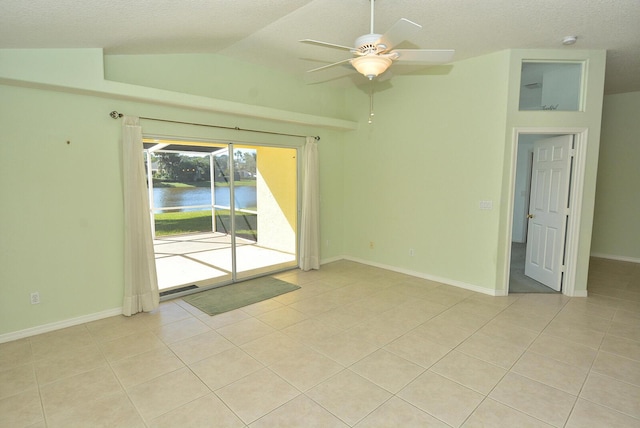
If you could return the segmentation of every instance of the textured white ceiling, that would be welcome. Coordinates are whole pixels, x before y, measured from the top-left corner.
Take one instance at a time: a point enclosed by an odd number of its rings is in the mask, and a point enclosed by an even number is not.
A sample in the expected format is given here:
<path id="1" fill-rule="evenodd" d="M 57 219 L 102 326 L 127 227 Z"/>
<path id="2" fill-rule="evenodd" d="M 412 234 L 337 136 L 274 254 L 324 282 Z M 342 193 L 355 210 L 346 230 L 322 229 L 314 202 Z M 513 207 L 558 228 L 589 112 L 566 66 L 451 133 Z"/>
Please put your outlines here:
<path id="1" fill-rule="evenodd" d="M 298 39 L 309 38 L 350 46 L 358 36 L 369 32 L 369 0 L 83 0 L 0 0 L 0 48 L 70 48 L 93 47 L 104 48 L 107 54 L 180 53 L 208 52 L 225 55 L 301 76 L 309 69 L 350 57 L 348 52 L 298 43 Z M 408 47 L 456 49 L 455 61 L 510 48 L 607 49 L 606 93 L 640 91 L 640 0 L 376 0 L 375 31 L 381 33 L 403 16 L 425 27 Z M 350 72 L 346 67 L 337 67 L 321 75 L 324 80 Z M 568 35 L 578 35 L 578 42 L 572 46 L 562 46 L 561 39 Z"/>

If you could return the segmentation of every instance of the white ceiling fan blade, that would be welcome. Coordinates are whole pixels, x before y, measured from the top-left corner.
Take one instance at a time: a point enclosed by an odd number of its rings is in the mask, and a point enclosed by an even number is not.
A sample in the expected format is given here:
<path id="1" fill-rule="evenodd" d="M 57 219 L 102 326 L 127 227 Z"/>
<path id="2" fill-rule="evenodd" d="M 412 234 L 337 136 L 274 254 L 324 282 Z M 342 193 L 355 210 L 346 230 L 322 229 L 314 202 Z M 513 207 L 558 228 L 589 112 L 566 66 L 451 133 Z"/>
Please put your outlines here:
<path id="1" fill-rule="evenodd" d="M 333 63 L 323 66 L 319 67 L 309 70 L 307 70 L 307 73 L 309 73 L 321 70 L 328 68 L 351 61 L 351 58 L 343 60 Z"/>
<path id="2" fill-rule="evenodd" d="M 398 44 L 406 40 L 409 40 L 421 30 L 422 26 L 407 19 L 402 18 L 384 33 L 376 43 L 376 45 L 383 44 L 385 47 L 385 51 L 389 50 Z"/>
<path id="3" fill-rule="evenodd" d="M 310 39 L 301 39 L 303 40 L 299 40 L 299 42 L 304 43 L 317 45 L 325 47 L 334 48 L 351 51 L 355 51 L 355 48 L 336 44 L 321 41 Z"/>
<path id="4" fill-rule="evenodd" d="M 453 58 L 455 51 L 448 49 L 439 50 L 435 49 L 396 49 L 388 54 L 398 55 L 395 61 L 419 65 L 442 64 L 450 62 Z"/>

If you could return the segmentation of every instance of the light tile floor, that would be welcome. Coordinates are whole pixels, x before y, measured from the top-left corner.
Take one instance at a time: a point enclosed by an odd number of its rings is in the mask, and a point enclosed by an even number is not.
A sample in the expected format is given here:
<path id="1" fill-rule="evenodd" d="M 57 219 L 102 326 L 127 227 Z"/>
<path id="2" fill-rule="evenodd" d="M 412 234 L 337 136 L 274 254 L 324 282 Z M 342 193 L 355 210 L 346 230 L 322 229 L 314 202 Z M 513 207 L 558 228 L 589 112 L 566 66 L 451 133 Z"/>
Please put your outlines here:
<path id="1" fill-rule="evenodd" d="M 314 272 L 291 271 L 277 276 L 302 286 L 298 291 L 211 318 L 180 300 L 166 302 L 154 313 L 114 317 L 0 345 L 0 427 L 455 427 L 640 427 L 640 265 L 592 258 L 588 298 L 570 298 L 560 295 L 530 294 L 492 297 L 351 262 L 333 262 Z"/>

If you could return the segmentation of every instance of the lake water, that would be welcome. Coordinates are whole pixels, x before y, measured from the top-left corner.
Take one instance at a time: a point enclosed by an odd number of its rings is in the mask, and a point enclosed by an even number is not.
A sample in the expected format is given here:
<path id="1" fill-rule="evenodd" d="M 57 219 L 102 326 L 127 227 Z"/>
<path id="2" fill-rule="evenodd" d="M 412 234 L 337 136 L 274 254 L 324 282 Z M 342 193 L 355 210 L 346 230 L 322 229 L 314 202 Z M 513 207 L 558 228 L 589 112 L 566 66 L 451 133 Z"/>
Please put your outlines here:
<path id="1" fill-rule="evenodd" d="M 202 205 L 211 205 L 211 193 L 210 188 L 189 187 L 175 188 L 154 188 L 153 190 L 155 207 L 172 207 Z M 245 208 L 257 207 L 256 191 L 256 187 L 252 186 L 237 186 L 235 189 L 235 207 L 240 209 Z M 227 187 L 215 187 L 215 205 L 229 206 L 230 200 L 230 189 Z M 189 208 L 187 209 L 177 209 L 171 211 L 199 211 L 207 208 Z"/>

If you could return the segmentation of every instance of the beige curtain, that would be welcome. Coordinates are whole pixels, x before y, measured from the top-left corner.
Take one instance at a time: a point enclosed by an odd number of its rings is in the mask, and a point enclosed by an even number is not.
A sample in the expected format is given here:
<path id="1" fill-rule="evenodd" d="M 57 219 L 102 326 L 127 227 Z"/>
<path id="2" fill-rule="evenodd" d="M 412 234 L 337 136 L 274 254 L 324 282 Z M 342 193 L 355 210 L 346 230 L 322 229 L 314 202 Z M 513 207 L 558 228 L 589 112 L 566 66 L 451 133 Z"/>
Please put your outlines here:
<path id="1" fill-rule="evenodd" d="M 123 314 L 129 316 L 139 312 L 147 312 L 157 308 L 159 304 L 159 294 L 149 211 L 149 204 L 143 153 L 142 132 L 138 117 L 124 116 L 122 124 L 122 140 L 124 207 L 124 288 Z"/>
<path id="2" fill-rule="evenodd" d="M 304 176 L 303 181 L 300 247 L 300 260 L 299 265 L 300 269 L 306 271 L 320 268 L 320 206 L 318 154 L 317 143 L 314 137 L 307 137 L 303 155 L 303 172 Z"/>

